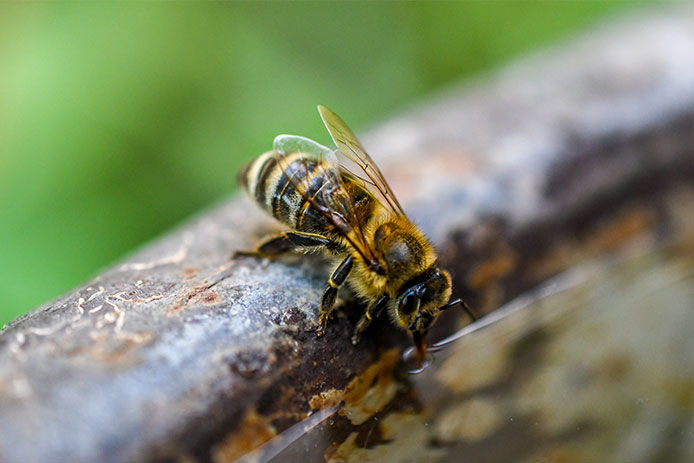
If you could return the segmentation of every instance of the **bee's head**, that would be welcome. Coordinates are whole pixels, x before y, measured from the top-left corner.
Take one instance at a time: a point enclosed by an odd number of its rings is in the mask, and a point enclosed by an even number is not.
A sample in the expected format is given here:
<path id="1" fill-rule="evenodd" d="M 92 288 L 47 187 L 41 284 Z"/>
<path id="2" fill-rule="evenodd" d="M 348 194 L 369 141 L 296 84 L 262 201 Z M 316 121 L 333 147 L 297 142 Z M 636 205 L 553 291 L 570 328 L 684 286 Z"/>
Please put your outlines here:
<path id="1" fill-rule="evenodd" d="M 449 307 L 448 303 L 451 293 L 451 278 L 447 272 L 436 267 L 432 267 L 403 284 L 395 300 L 394 317 L 398 324 L 412 333 L 420 362 L 423 358 L 426 347 L 424 339 L 430 327 L 441 310 Z"/>

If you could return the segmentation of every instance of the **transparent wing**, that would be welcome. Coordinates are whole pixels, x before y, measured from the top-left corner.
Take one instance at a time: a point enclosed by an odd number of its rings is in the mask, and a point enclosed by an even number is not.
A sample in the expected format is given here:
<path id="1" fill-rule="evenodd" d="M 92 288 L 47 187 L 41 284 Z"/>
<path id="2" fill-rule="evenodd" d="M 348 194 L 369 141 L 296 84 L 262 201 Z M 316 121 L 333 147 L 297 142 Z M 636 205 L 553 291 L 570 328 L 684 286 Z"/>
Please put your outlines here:
<path id="1" fill-rule="evenodd" d="M 275 138 L 273 145 L 278 164 L 294 189 L 309 202 L 311 206 L 324 215 L 335 228 L 359 253 L 368 265 L 377 265 L 377 260 L 373 251 L 368 245 L 363 233 L 363 228 L 354 209 L 354 201 L 342 177 L 342 172 L 334 151 L 314 141 L 304 137 L 291 135 L 280 135 Z"/>
<path id="2" fill-rule="evenodd" d="M 275 137 L 273 143 L 273 147 L 275 151 L 283 156 L 294 153 L 301 153 L 309 159 L 318 160 L 331 156 L 333 150 L 314 141 L 305 137 L 293 135 L 282 134 Z"/>
<path id="3" fill-rule="evenodd" d="M 333 140 L 342 154 L 356 165 L 354 169 L 346 163 L 340 162 L 342 168 L 362 183 L 365 187 L 378 195 L 384 204 L 388 206 L 396 215 L 406 216 L 397 199 L 389 186 L 380 170 L 372 159 L 363 148 L 354 134 L 347 126 L 342 119 L 326 107 L 319 105 L 318 110 L 325 125 Z"/>

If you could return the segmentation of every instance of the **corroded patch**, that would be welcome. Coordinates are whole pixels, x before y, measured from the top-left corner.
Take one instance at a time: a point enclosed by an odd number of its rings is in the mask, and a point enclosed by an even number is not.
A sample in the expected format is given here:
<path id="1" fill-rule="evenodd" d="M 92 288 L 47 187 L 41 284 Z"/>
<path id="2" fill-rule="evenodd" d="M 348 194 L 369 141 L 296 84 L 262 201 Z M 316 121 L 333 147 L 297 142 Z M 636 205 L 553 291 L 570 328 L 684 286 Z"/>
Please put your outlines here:
<path id="1" fill-rule="evenodd" d="M 237 429 L 228 434 L 221 443 L 214 447 L 212 451 L 212 455 L 214 463 L 229 463 L 234 461 L 256 448 L 276 435 L 277 433 L 273 426 L 267 422 L 267 420 L 258 414 L 255 409 L 250 409 L 246 413 Z"/>
<path id="2" fill-rule="evenodd" d="M 518 259 L 516 254 L 509 250 L 506 252 L 493 257 L 473 268 L 468 278 L 468 283 L 471 289 L 480 289 L 499 280 L 513 271 L 517 264 Z"/>
<path id="3" fill-rule="evenodd" d="M 200 273 L 200 269 L 195 267 L 187 266 L 188 267 L 184 267 L 182 276 L 187 279 L 191 278 L 195 276 Z"/>
<path id="4" fill-rule="evenodd" d="M 178 299 L 174 305 L 164 310 L 164 314 L 170 317 L 178 315 L 185 307 L 192 303 L 196 303 L 204 305 L 215 305 L 224 302 L 224 297 L 214 289 L 212 289 L 210 284 L 196 286 Z"/>
<path id="5" fill-rule="evenodd" d="M 322 392 L 312 397 L 309 401 L 309 405 L 312 410 L 317 410 L 337 406 L 343 400 L 344 396 L 344 391 L 333 388 L 330 389 Z"/>
<path id="6" fill-rule="evenodd" d="M 632 207 L 625 210 L 598 229 L 591 239 L 589 246 L 593 248 L 596 253 L 607 251 L 611 251 L 625 244 L 625 242 L 649 229 L 654 223 L 656 219 L 656 213 L 648 208 L 642 207 Z"/>
<path id="7" fill-rule="evenodd" d="M 393 348 L 384 353 L 379 361 L 369 366 L 365 371 L 354 378 L 343 391 L 332 388 L 312 397 L 308 402 L 313 410 L 335 406 L 344 400 L 345 405 L 339 413 L 349 419 L 351 423 L 357 425 L 363 423 L 386 406 L 395 396 L 397 389 L 397 385 L 393 377 L 393 371 L 399 360 L 399 351 Z"/>
<path id="8" fill-rule="evenodd" d="M 384 445 L 378 445 L 372 448 L 366 448 L 358 444 L 358 433 L 352 433 L 341 444 L 328 448 L 324 455 L 326 462 L 331 463 L 367 462 L 437 462 L 445 453 L 445 449 L 430 446 L 430 433 L 427 424 L 427 419 L 425 415 L 395 412 L 385 417 L 379 426 L 382 441 L 388 443 Z"/>

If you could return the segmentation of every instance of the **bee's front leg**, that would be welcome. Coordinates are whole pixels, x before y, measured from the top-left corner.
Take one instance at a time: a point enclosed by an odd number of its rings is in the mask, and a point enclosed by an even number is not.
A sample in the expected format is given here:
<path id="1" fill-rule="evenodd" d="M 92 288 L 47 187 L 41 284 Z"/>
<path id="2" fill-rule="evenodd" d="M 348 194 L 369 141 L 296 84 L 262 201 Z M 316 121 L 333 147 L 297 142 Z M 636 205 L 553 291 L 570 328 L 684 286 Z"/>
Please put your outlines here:
<path id="1" fill-rule="evenodd" d="M 355 330 L 351 340 L 353 344 L 357 344 L 359 341 L 361 333 L 369 326 L 373 318 L 377 318 L 387 305 L 390 298 L 388 295 L 382 295 L 370 304 L 360 319 L 355 328 Z"/>
<path id="2" fill-rule="evenodd" d="M 322 336 L 324 334 L 328 319 L 332 311 L 333 310 L 338 288 L 345 280 L 352 268 L 353 264 L 353 257 L 349 254 L 335 270 L 332 274 L 326 286 L 321 300 L 321 304 L 319 316 L 319 326 L 317 332 L 318 336 Z"/>

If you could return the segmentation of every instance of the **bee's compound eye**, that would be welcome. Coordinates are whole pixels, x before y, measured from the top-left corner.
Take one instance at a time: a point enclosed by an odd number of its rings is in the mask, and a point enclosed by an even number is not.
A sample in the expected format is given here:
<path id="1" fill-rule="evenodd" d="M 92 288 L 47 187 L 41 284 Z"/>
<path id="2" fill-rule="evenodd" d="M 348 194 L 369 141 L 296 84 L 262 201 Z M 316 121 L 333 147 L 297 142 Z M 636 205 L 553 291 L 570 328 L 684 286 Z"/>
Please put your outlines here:
<path id="1" fill-rule="evenodd" d="M 419 299 L 414 293 L 407 293 L 402 299 L 400 303 L 400 311 L 404 314 L 408 315 L 412 313 L 418 307 Z"/>

